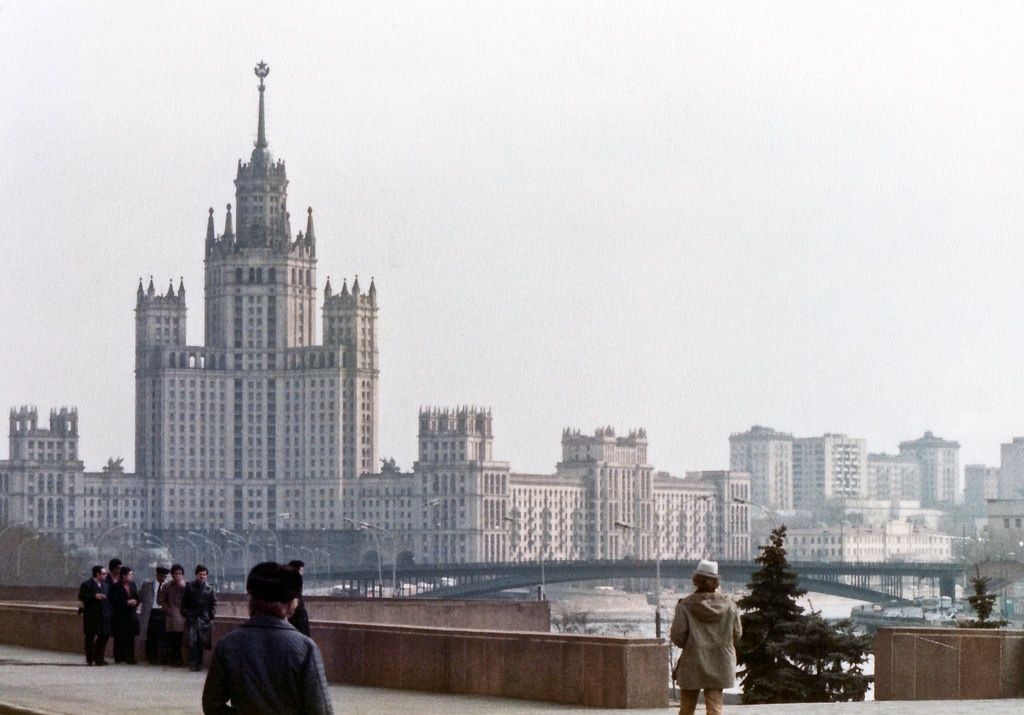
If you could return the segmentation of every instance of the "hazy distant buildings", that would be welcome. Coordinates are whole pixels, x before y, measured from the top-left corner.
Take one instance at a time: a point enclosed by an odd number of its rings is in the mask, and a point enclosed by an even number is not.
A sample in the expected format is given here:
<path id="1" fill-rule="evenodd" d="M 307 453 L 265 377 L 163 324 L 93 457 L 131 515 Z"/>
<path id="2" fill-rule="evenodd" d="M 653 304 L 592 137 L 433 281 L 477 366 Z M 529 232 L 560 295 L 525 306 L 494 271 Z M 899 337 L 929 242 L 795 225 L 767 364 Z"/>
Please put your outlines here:
<path id="1" fill-rule="evenodd" d="M 730 451 L 729 470 L 749 473 L 751 480 L 751 500 L 770 509 L 786 511 L 793 508 L 793 438 L 791 434 L 778 432 L 768 427 L 754 426 L 746 432 L 729 435 Z"/>
<path id="2" fill-rule="evenodd" d="M 1014 437 L 1011 442 L 1000 444 L 1000 462 L 998 482 L 998 494 L 997 499 L 1024 499 L 1024 437 Z"/>
<path id="3" fill-rule="evenodd" d="M 346 499 L 351 500 L 355 516 L 347 527 L 367 529 L 366 549 L 393 548 L 399 561 L 414 560 L 418 563 L 455 563 L 481 561 L 525 562 L 586 559 L 655 558 L 673 559 L 715 556 L 725 559 L 749 557 L 750 535 L 746 508 L 731 502 L 732 497 L 749 495 L 749 474 L 714 471 L 682 479 L 655 472 L 647 460 L 647 436 L 642 428 L 620 437 L 608 426 L 588 434 L 566 429 L 562 435 L 562 459 L 551 474 L 511 473 L 508 463 L 494 460 L 491 410 L 465 407 L 450 409 L 430 408 L 420 410 L 419 457 L 412 472 L 402 472 L 387 462 L 380 473 L 366 474 L 346 485 Z"/>
<path id="4" fill-rule="evenodd" d="M 787 550 L 789 558 L 793 561 L 857 562 L 865 563 L 888 562 L 951 562 L 953 555 L 952 537 L 927 529 L 906 521 L 891 521 L 876 526 L 853 526 L 839 525 L 808 529 L 795 528 L 788 531 Z"/>
<path id="5" fill-rule="evenodd" d="M 960 443 L 935 437 L 930 431 L 917 440 L 900 442 L 899 447 L 900 455 L 914 460 L 921 466 L 921 490 L 919 496 L 922 507 L 950 506 L 961 501 L 959 458 Z"/>
<path id="6" fill-rule="evenodd" d="M 823 502 L 834 499 L 859 498 L 865 494 L 867 477 L 867 464 L 866 441 L 839 434 L 827 434 L 821 437 L 794 438 L 792 442 L 793 487 L 794 507 L 800 509 L 809 509 L 821 506 Z"/>
<path id="7" fill-rule="evenodd" d="M 964 504 L 972 508 L 972 513 L 979 514 L 984 512 L 986 500 L 1000 499 L 1001 468 L 977 464 L 971 464 L 964 467 Z"/>
<path id="8" fill-rule="evenodd" d="M 85 527 L 88 522 L 76 507 L 76 497 L 82 493 L 83 480 L 83 465 L 78 454 L 78 418 L 76 410 L 65 408 L 50 411 L 48 427 L 39 426 L 37 409 L 24 407 L 10 411 L 9 460 L 0 464 L 0 523 L 9 524 L 28 522 L 43 534 L 64 540 L 77 529 Z"/>

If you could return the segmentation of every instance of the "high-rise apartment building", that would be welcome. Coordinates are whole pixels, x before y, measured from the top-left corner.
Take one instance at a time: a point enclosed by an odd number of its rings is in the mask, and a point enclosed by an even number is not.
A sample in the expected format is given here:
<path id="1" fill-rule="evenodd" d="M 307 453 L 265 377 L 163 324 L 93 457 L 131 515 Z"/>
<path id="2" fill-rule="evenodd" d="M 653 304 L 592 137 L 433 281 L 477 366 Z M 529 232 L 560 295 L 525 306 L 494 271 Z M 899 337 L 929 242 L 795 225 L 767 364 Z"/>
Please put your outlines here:
<path id="1" fill-rule="evenodd" d="M 257 138 L 248 163 L 239 162 L 235 182 L 235 216 L 228 204 L 222 234 L 215 233 L 214 211 L 210 208 L 205 241 L 205 346 L 186 344 L 186 296 L 183 284 L 162 294 L 139 283 L 136 301 L 136 471 L 152 487 L 151 529 L 199 529 L 220 524 L 233 531 L 257 525 L 305 530 L 334 528 L 343 520 L 342 483 L 376 469 L 378 383 L 376 286 L 361 291 L 358 278 L 335 294 L 328 280 L 323 296 L 323 345 L 316 344 L 316 239 L 311 208 L 307 211 L 305 230 L 292 236 L 284 162 L 271 157 L 264 122 L 266 64 L 255 68 L 260 81 Z"/>
<path id="2" fill-rule="evenodd" d="M 869 453 L 867 460 L 867 479 L 866 498 L 889 502 L 899 502 L 905 500 L 919 501 L 921 489 L 921 468 L 917 460 L 906 456 L 877 453 Z"/>
<path id="3" fill-rule="evenodd" d="M 917 440 L 905 441 L 899 444 L 900 455 L 918 461 L 921 471 L 921 491 L 919 497 L 922 506 L 928 508 L 951 505 L 961 501 L 961 496 L 959 461 L 959 443 L 939 438 L 929 431 Z"/>
<path id="4" fill-rule="evenodd" d="M 821 437 L 794 438 L 792 442 L 792 459 L 794 508 L 811 509 L 833 499 L 860 498 L 865 494 L 867 466 L 866 440 L 852 438 L 839 434 L 827 434 Z"/>
<path id="5" fill-rule="evenodd" d="M 786 511 L 793 509 L 793 434 L 778 432 L 771 428 L 754 425 L 748 432 L 730 434 L 730 471 L 747 472 L 751 478 L 751 501 L 769 509 Z"/>
<path id="6" fill-rule="evenodd" d="M 1016 500 L 1024 498 L 1024 437 L 1015 437 L 1008 443 L 1000 444 L 1000 461 L 997 496 L 993 498 Z"/>

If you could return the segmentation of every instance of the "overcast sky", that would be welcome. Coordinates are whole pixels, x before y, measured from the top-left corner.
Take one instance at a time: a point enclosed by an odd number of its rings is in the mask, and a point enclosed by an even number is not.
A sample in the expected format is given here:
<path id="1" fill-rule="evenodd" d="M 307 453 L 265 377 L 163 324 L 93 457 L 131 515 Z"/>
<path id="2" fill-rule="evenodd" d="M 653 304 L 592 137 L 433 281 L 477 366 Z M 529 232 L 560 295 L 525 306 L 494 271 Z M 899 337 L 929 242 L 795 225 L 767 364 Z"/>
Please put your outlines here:
<path id="1" fill-rule="evenodd" d="M 888 453 L 927 430 L 962 443 L 961 463 L 999 464 L 999 444 L 1024 433 L 1024 256 L 1024 5 L 1018 2 L 726 3 L 557 2 L 229 3 L 4 3 L 0 10 L 0 408 L 34 404 L 45 419 L 51 407 L 77 406 L 85 468 L 98 471 L 111 455 L 134 465 L 134 304 L 139 278 L 163 290 L 182 276 L 188 293 L 190 345 L 203 343 L 203 244 L 209 206 L 221 231 L 239 158 L 248 159 L 255 138 L 258 95 L 253 65 L 267 61 L 267 134 L 272 154 L 287 161 L 293 231 L 303 229 L 306 206 L 313 206 L 318 243 L 318 285 L 375 277 L 379 298 L 381 454 L 413 466 L 419 406 L 483 405 L 494 409 L 495 455 L 518 471 L 553 472 L 563 428 L 647 428 L 654 467 L 674 473 L 728 467 L 728 435 L 761 423 L 803 437 L 836 432 L 867 439 L 869 451 Z"/>

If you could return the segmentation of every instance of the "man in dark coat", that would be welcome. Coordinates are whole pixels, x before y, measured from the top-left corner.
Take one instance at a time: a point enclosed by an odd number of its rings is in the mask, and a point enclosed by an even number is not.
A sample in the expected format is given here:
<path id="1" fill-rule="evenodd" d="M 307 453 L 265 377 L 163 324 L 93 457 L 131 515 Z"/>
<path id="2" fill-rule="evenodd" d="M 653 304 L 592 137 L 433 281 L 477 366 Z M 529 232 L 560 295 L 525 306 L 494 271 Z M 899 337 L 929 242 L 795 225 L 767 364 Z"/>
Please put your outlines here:
<path id="1" fill-rule="evenodd" d="M 301 713 L 305 715 L 331 715 L 333 711 L 326 680 L 322 657 L 316 644 L 309 638 L 298 632 L 286 619 L 301 592 L 302 576 L 290 566 L 265 561 L 252 568 L 246 584 L 250 599 L 250 619 L 219 640 L 213 653 L 202 696 L 203 713 L 225 715 L 229 713 Z"/>
<path id="2" fill-rule="evenodd" d="M 112 612 L 111 627 L 114 643 L 114 657 L 115 663 L 135 664 L 135 639 L 139 632 L 139 619 L 138 615 L 139 593 L 133 579 L 134 574 L 130 566 L 121 565 L 118 583 L 109 589 L 108 597 Z"/>
<path id="3" fill-rule="evenodd" d="M 189 655 L 189 666 L 192 671 L 202 670 L 203 650 L 210 649 L 212 641 L 212 622 L 215 616 L 216 598 L 213 588 L 207 583 L 208 569 L 200 563 L 195 570 L 195 580 L 186 585 L 181 607 L 181 612 L 185 619 L 185 639 Z"/>
<path id="4" fill-rule="evenodd" d="M 294 613 L 287 619 L 291 624 L 304 635 L 311 636 L 310 624 L 308 614 L 301 592 L 297 600 L 298 602 L 294 609 Z M 288 566 L 292 568 L 298 572 L 300 576 L 304 576 L 304 562 L 297 559 L 289 562 Z"/>
<path id="5" fill-rule="evenodd" d="M 83 604 L 83 622 L 85 654 L 87 664 L 100 666 L 107 665 L 104 656 L 111 628 L 111 613 L 108 598 L 108 586 L 106 582 L 107 570 L 99 564 L 92 567 L 92 577 L 83 582 L 80 586 L 78 598 Z"/>
<path id="6" fill-rule="evenodd" d="M 165 638 L 166 616 L 164 609 L 158 598 L 171 570 L 164 566 L 156 566 L 155 571 L 155 579 L 146 579 L 139 590 L 141 608 L 140 613 L 140 627 L 144 636 L 146 660 L 151 664 L 158 664 L 166 660 L 166 647 Z"/>

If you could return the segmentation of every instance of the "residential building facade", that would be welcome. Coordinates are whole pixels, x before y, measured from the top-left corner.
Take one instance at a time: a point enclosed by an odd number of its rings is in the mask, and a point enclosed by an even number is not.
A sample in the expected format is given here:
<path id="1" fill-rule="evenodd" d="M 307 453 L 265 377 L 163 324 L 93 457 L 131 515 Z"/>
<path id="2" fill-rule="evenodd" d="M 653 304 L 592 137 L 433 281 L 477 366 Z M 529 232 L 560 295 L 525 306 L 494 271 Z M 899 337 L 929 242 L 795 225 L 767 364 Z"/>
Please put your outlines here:
<path id="1" fill-rule="evenodd" d="M 794 438 L 792 443 L 793 493 L 793 507 L 800 509 L 812 509 L 829 500 L 861 497 L 865 495 L 867 479 L 867 453 L 865 440 L 852 438 L 839 434 L 827 434 L 821 437 Z"/>
<path id="2" fill-rule="evenodd" d="M 918 462 L 921 472 L 921 490 L 919 497 L 922 506 L 928 508 L 953 505 L 962 501 L 959 462 L 959 443 L 937 437 L 929 430 L 919 439 L 901 442 L 898 447 L 900 455 Z"/>
<path id="3" fill-rule="evenodd" d="M 771 428 L 754 425 L 748 432 L 731 434 L 729 439 L 730 447 L 729 471 L 748 472 L 751 478 L 751 501 L 777 511 L 787 511 L 793 509 L 793 434 L 778 432 Z"/>

